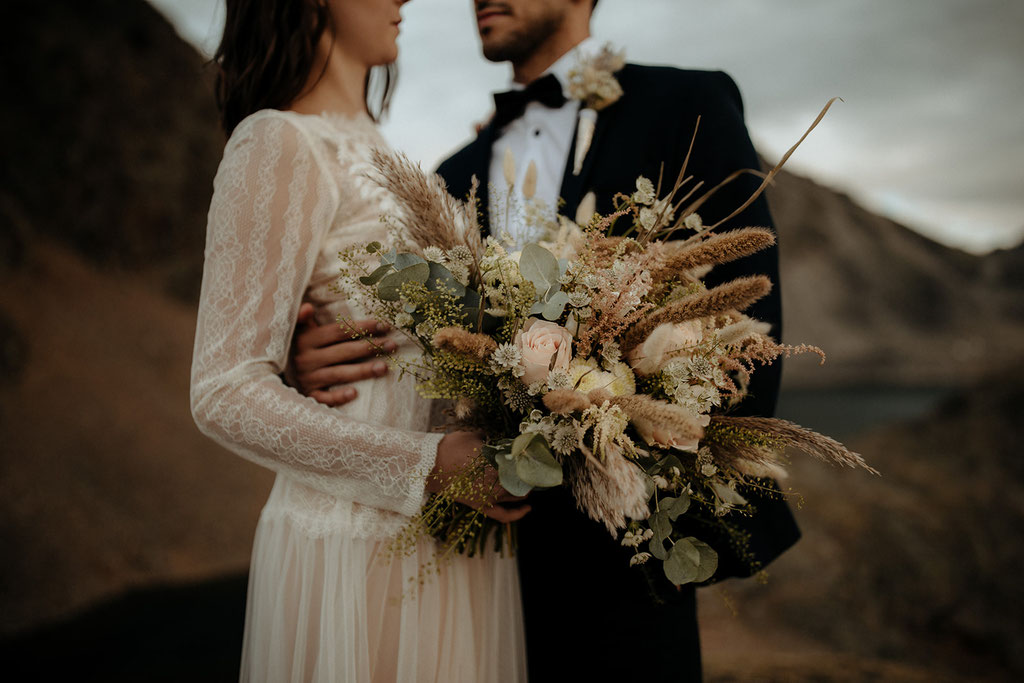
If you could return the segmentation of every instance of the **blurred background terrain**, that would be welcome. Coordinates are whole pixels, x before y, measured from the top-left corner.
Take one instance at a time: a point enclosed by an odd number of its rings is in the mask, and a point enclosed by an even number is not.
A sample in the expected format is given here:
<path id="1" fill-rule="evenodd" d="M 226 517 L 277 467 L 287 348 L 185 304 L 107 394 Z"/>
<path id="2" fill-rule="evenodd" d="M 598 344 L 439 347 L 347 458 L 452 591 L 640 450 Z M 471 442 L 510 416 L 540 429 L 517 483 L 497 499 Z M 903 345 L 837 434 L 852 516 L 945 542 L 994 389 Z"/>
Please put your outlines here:
<path id="1" fill-rule="evenodd" d="M 143 0 L 57 1 L 20 4 L 0 53 L 7 99 L 0 113 L 0 142 L 5 154 L 0 185 L 0 648 L 0 670 L 18 673 L 7 680 L 46 680 L 72 672 L 78 680 L 235 680 L 251 537 L 273 475 L 218 448 L 195 430 L 187 406 L 188 377 L 208 201 L 223 144 L 203 59 Z M 1019 680 L 1024 673 L 1024 591 L 1015 573 L 1024 561 L 1024 469 L 1019 454 L 1024 437 L 1024 247 L 971 255 L 934 242 L 809 179 L 786 173 L 769 194 L 780 234 L 786 341 L 819 344 L 830 356 L 823 368 L 807 357 L 787 361 L 780 414 L 844 439 L 884 474 L 879 478 L 794 460 L 790 481 L 805 539 L 769 569 L 767 581 L 730 582 L 700 591 L 707 680 Z"/>

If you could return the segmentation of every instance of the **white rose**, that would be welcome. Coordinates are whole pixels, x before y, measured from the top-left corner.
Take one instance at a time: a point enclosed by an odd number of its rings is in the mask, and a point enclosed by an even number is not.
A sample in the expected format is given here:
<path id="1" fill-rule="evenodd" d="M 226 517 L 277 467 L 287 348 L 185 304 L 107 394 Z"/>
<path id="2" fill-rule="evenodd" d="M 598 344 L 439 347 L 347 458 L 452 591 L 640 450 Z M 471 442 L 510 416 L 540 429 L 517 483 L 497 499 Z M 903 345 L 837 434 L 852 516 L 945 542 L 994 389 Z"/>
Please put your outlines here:
<path id="1" fill-rule="evenodd" d="M 631 350 L 628 354 L 629 363 L 639 375 L 650 375 L 659 372 L 670 359 L 686 355 L 701 341 L 703 330 L 701 322 L 697 320 L 692 320 L 682 323 L 666 323 L 655 328 L 643 343 Z"/>
<path id="2" fill-rule="evenodd" d="M 607 391 L 613 396 L 622 396 L 631 395 L 636 393 L 634 374 L 627 364 L 619 362 L 613 365 L 610 371 L 601 370 L 595 358 L 589 358 L 584 360 L 574 360 L 571 364 L 568 371 L 571 380 L 577 391 L 585 394 L 595 389 L 601 389 Z"/>
<path id="3" fill-rule="evenodd" d="M 530 318 L 516 337 L 515 343 L 522 356 L 522 364 L 525 370 L 521 380 L 528 385 L 545 380 L 550 370 L 567 370 L 571 359 L 572 335 L 563 327 L 551 322 Z"/>

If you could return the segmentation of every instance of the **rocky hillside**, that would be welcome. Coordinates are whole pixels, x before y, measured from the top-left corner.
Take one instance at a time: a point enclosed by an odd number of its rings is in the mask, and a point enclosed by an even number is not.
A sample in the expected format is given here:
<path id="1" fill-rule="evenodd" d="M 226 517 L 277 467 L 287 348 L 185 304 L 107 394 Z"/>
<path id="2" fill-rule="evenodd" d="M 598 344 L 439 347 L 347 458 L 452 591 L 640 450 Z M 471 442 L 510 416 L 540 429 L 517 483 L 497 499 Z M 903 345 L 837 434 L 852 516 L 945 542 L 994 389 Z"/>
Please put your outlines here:
<path id="1" fill-rule="evenodd" d="M 786 341 L 818 344 L 830 354 L 824 369 L 796 359 L 787 365 L 788 385 L 879 384 L 905 384 L 960 385 L 1024 355 L 1024 246 L 979 257 L 945 247 L 881 216 L 870 213 L 844 195 L 792 174 L 782 174 L 768 196 L 779 230 Z"/>
<path id="2" fill-rule="evenodd" d="M 245 570 L 255 518 L 270 485 L 268 473 L 220 450 L 197 433 L 188 414 L 187 383 L 207 202 L 222 142 L 202 61 L 143 0 L 46 1 L 10 7 L 0 57 L 9 96 L 0 110 L 0 139 L 7 162 L 0 167 L 0 547 L 0 634 L 63 618 L 134 586 L 208 578 Z M 928 420 L 867 439 L 859 447 L 886 476 L 797 467 L 792 484 L 806 496 L 805 542 L 777 566 L 769 588 L 732 588 L 745 616 L 732 622 L 706 600 L 710 667 L 726 680 L 744 675 L 729 643 L 775 643 L 776 658 L 762 650 L 764 666 L 825 667 L 840 653 L 872 667 L 875 677 L 916 676 L 923 657 L 945 657 L 970 670 L 969 650 L 977 651 L 979 671 L 1023 670 L 1012 648 L 1022 630 L 1012 610 L 1022 598 L 1007 563 L 1019 562 L 1021 472 L 1015 459 L 1021 405 L 1013 382 L 1003 379 Z M 1024 249 L 976 257 L 945 248 L 861 208 L 843 196 L 796 176 L 783 176 L 770 196 L 780 226 L 788 340 L 820 344 L 831 354 L 827 368 L 796 359 L 787 364 L 787 382 L 806 384 L 959 384 L 1014 365 L 1022 354 Z"/>
<path id="3" fill-rule="evenodd" d="M 25 241 L 44 235 L 70 247 L 94 263 L 107 267 L 126 267 L 147 274 L 159 287 L 189 300 L 197 294 L 210 185 L 224 145 L 202 59 L 151 6 L 141 0 L 56 0 L 42 3 L 17 2 L 7 9 L 5 40 L 0 41 L 0 63 L 6 95 L 0 114 L 0 141 L 6 162 L 0 166 L 0 249 L 6 262 L 16 259 Z"/>
<path id="4" fill-rule="evenodd" d="M 882 472 L 880 477 L 823 467 L 819 463 L 795 460 L 788 483 L 798 494 L 802 541 L 770 567 L 766 583 L 733 581 L 701 593 L 701 620 L 710 667 L 719 673 L 718 680 L 790 680 L 779 671 L 803 671 L 798 680 L 854 681 L 859 680 L 1019 680 L 1024 673 L 1024 653 L 1018 645 L 1024 630 L 1024 589 L 1016 574 L 1024 559 L 1019 530 L 1024 523 L 1024 470 L 1018 448 L 1024 437 L 1024 374 L 1017 368 L 954 397 L 927 416 L 861 437 L 851 444 Z M 735 659 L 736 642 L 749 654 Z"/>

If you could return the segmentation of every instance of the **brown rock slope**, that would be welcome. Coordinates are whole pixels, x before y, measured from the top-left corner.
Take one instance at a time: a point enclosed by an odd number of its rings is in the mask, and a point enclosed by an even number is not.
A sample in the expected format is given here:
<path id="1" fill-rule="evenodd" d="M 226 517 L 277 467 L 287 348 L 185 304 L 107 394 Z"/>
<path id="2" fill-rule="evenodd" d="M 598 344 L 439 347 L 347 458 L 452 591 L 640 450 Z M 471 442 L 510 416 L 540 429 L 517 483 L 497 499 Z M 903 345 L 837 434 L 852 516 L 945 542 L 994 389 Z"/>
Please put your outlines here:
<path id="1" fill-rule="evenodd" d="M 1024 671 L 1024 657 L 1018 643 L 1024 634 L 1024 590 L 1017 574 L 1024 561 L 1020 530 L 1024 524 L 1024 468 L 1019 457 L 1024 438 L 1024 375 L 1016 368 L 999 379 L 974 388 L 922 419 L 865 436 L 852 445 L 883 473 L 881 477 L 827 468 L 817 463 L 795 461 L 790 483 L 804 501 L 798 515 L 805 538 L 771 567 L 767 585 L 736 581 L 702 593 L 702 623 L 712 680 L 739 680 L 762 670 L 766 673 L 787 668 L 822 673 L 815 680 L 918 680 L 904 677 L 927 672 L 937 680 L 1019 680 Z M 915 670 L 872 677 L 854 665 L 883 668 L 895 662 Z M 734 618 L 717 590 L 723 591 L 739 614 Z M 738 642 L 745 654 L 736 658 Z M 792 680 L 771 675 L 768 680 Z"/>
<path id="2" fill-rule="evenodd" d="M 19 334 L 4 336 L 5 381 L 0 384 L 0 537 L 4 560 L 0 565 L 0 635 L 51 620 L 132 587 L 167 581 L 197 580 L 246 569 L 258 511 L 269 490 L 270 473 L 216 447 L 195 429 L 188 410 L 188 381 L 195 310 L 152 291 L 135 276 L 104 275 L 63 248 L 41 244 L 30 248 L 21 267 L 0 281 L 0 317 Z"/>
<path id="3" fill-rule="evenodd" d="M 823 369 L 806 362 L 791 362 L 786 371 L 787 385 L 964 385 L 1011 358 L 1024 355 L 1024 246 L 979 257 L 940 245 L 888 219 L 869 212 L 845 196 L 797 175 L 782 173 L 768 196 L 779 231 L 785 337 L 788 343 L 812 343 L 824 348 L 830 358 Z"/>

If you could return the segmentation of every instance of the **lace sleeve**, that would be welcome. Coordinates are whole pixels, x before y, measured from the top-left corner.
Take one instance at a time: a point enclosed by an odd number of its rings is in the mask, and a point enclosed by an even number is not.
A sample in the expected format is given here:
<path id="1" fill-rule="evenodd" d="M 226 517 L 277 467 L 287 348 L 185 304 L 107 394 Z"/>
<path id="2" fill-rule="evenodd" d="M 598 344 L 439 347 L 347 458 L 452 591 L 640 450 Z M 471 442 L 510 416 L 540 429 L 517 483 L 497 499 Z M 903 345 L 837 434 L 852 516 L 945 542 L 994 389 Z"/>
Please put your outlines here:
<path id="1" fill-rule="evenodd" d="M 201 431 L 237 454 L 324 492 L 375 507 L 413 515 L 422 503 L 426 475 L 433 465 L 441 435 L 397 429 L 357 422 L 296 392 L 278 378 L 284 366 L 297 313 L 323 239 L 339 204 L 338 192 L 314 144 L 302 129 L 279 115 L 257 115 L 242 123 L 229 141 L 214 183 L 214 194 L 209 214 L 206 251 L 191 378 L 191 411 Z"/>

